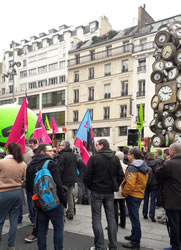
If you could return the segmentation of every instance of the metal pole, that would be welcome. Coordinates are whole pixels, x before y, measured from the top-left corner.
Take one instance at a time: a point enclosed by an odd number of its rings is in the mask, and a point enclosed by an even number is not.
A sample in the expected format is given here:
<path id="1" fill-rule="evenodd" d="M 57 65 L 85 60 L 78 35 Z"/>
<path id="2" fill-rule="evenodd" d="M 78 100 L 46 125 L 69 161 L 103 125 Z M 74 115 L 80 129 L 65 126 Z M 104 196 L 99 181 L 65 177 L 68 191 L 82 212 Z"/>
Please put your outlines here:
<path id="1" fill-rule="evenodd" d="M 14 58 L 15 60 L 14 55 L 14 41 L 12 41 L 13 55 L 13 62 L 12 71 L 13 85 L 13 103 L 15 103 L 15 80 L 14 67 L 14 62 L 15 62 Z"/>

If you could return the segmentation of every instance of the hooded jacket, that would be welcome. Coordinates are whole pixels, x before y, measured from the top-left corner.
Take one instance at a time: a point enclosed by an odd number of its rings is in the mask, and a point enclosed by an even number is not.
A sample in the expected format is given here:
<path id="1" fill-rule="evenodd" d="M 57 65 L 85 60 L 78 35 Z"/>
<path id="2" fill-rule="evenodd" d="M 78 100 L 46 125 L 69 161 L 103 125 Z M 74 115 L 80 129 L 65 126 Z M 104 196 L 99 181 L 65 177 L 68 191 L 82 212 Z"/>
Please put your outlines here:
<path id="1" fill-rule="evenodd" d="M 113 177 L 117 177 L 117 180 L 120 185 L 121 183 L 124 178 L 124 174 L 119 160 L 117 156 L 116 157 L 112 150 L 103 148 L 102 149 L 95 154 L 95 155 L 91 156 L 88 162 L 84 177 L 84 182 L 85 184 L 89 189 L 98 193 L 113 193 Z"/>
<path id="2" fill-rule="evenodd" d="M 43 166 L 46 160 L 50 160 L 49 164 L 48 162 L 48 168 L 50 172 L 57 187 L 57 194 L 61 203 L 66 207 L 66 200 L 67 200 L 65 191 L 64 191 L 60 177 L 57 166 L 56 165 L 52 158 L 51 159 L 48 155 L 44 155 L 38 154 L 40 155 L 35 155 L 30 163 L 27 168 L 26 177 L 26 190 L 33 195 L 34 191 L 34 181 L 35 175 Z"/>
<path id="3" fill-rule="evenodd" d="M 146 163 L 142 160 L 136 160 L 130 164 L 127 169 L 125 173 L 125 177 L 122 183 L 122 193 L 123 197 L 132 196 L 130 197 L 140 198 L 144 198 L 144 193 L 147 183 L 148 179 L 148 175 L 149 169 Z"/>

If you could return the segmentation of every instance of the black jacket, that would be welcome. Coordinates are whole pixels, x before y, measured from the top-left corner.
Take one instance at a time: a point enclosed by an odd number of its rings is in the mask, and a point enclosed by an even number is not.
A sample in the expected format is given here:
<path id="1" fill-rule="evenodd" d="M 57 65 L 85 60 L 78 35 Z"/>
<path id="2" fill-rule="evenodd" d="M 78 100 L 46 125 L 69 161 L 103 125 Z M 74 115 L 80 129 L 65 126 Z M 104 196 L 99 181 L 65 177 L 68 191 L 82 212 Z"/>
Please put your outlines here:
<path id="1" fill-rule="evenodd" d="M 60 153 L 58 158 L 57 161 L 58 166 L 60 174 L 60 175 L 63 185 L 74 185 L 77 179 L 77 162 L 75 154 L 73 153 L 71 148 L 64 148 Z"/>
<path id="2" fill-rule="evenodd" d="M 112 150 L 103 148 L 94 155 L 90 157 L 87 166 L 84 178 L 84 182 L 87 187 L 91 190 L 100 193 L 113 193 L 113 185 L 112 176 L 116 176 L 119 184 L 123 181 L 124 177 L 124 174 L 119 160 L 117 156 L 116 157 L 112 151 Z M 110 166 L 112 171 L 112 175 L 111 177 Z"/>
<path id="3" fill-rule="evenodd" d="M 26 190 L 33 195 L 34 193 L 34 180 L 36 172 L 40 170 L 43 166 L 46 160 L 51 160 L 48 164 L 48 168 L 57 186 L 57 194 L 61 203 L 66 207 L 67 200 L 67 196 L 62 185 L 62 182 L 59 175 L 57 166 L 56 165 L 52 158 L 48 157 L 47 155 L 43 155 L 39 154 L 40 155 L 35 155 L 32 160 L 29 164 L 27 168 L 26 175 Z"/>
<path id="4" fill-rule="evenodd" d="M 151 190 L 159 190 L 159 183 L 156 176 L 154 170 L 153 172 L 153 168 L 155 171 L 158 167 L 159 169 L 160 164 L 155 160 L 147 160 L 146 162 L 149 168 L 149 176 L 148 180 L 147 187 L 148 188 Z"/>
<path id="5" fill-rule="evenodd" d="M 162 190 L 161 194 L 162 200 L 162 205 L 165 209 L 172 210 L 181 210 L 181 155 L 176 155 L 171 159 L 164 162 L 162 166 L 154 170 L 157 177 L 161 182 Z"/>

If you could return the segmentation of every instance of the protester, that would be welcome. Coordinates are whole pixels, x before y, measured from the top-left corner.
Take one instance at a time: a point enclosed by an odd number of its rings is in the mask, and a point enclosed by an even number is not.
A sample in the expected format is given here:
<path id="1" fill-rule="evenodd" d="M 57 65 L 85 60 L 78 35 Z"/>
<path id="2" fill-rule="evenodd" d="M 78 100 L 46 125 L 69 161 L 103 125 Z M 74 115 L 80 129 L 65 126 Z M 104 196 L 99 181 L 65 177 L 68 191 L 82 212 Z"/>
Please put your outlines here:
<path id="1" fill-rule="evenodd" d="M 155 215 L 155 211 L 157 199 L 159 188 L 159 184 L 157 179 L 153 171 L 153 167 L 154 169 L 158 167 L 159 167 L 159 163 L 154 159 L 154 154 L 150 152 L 149 151 L 146 155 L 145 159 L 147 164 L 149 168 L 149 176 L 147 185 L 145 191 L 144 195 L 143 214 L 144 219 L 148 219 L 148 211 L 149 199 L 151 196 L 150 203 L 149 216 L 152 221 L 152 222 L 156 222 Z"/>
<path id="2" fill-rule="evenodd" d="M 20 206 L 22 201 L 22 195 L 21 188 L 25 185 L 26 175 L 26 165 L 23 161 L 23 157 L 20 145 L 15 143 L 10 143 L 7 148 L 6 155 L 5 159 L 0 160 L 0 242 L 2 239 L 2 228 L 5 220 L 8 215 L 9 219 L 10 227 L 9 233 L 8 240 L 8 250 L 15 250 L 15 243 L 18 219 Z"/>
<path id="3" fill-rule="evenodd" d="M 161 165 L 162 165 L 162 164 L 164 161 L 164 157 L 162 155 L 162 150 L 161 149 L 157 149 L 155 154 L 155 158 L 158 164 Z"/>
<path id="4" fill-rule="evenodd" d="M 60 174 L 61 179 L 63 184 L 67 189 L 67 196 L 68 204 L 68 208 L 66 212 L 67 218 L 71 220 L 74 218 L 74 206 L 73 193 L 73 189 L 75 185 L 77 177 L 77 164 L 76 157 L 72 151 L 72 150 L 70 147 L 70 143 L 67 141 L 62 141 L 60 145 L 60 151 L 58 159 L 57 157 L 57 162 Z"/>
<path id="5" fill-rule="evenodd" d="M 162 194 L 161 192 L 162 198 L 161 196 L 162 204 L 163 208 L 166 210 L 166 214 L 168 219 L 168 227 L 170 239 L 170 243 L 172 247 L 173 248 L 169 248 L 173 250 L 177 250 L 181 249 L 181 193 L 181 144 L 179 143 L 173 143 L 169 148 L 170 160 L 165 161 L 161 167 L 156 169 L 155 168 L 155 173 L 161 182 L 162 186 Z"/>
<path id="6" fill-rule="evenodd" d="M 92 221 L 92 225 L 95 238 L 94 239 L 94 247 L 91 247 L 91 249 L 96 249 L 104 250 L 104 238 L 101 220 L 102 206 L 103 204 L 105 212 L 108 225 L 108 229 L 109 249 L 116 250 L 117 248 L 117 228 L 114 213 L 114 202 L 113 183 L 113 179 L 116 179 L 119 184 L 123 181 L 124 175 L 119 159 L 114 154 L 109 147 L 109 142 L 105 139 L 99 139 L 96 144 L 96 148 L 97 154 L 91 156 L 88 162 L 87 167 L 84 178 L 85 185 L 91 190 L 91 203 Z"/>
<path id="7" fill-rule="evenodd" d="M 34 152 L 36 150 L 38 146 L 37 142 L 38 142 L 36 138 L 35 137 L 31 137 L 30 136 L 28 145 Z"/>
<path id="8" fill-rule="evenodd" d="M 66 194 L 63 188 L 58 169 L 53 159 L 53 155 L 54 156 L 52 147 L 48 144 L 40 144 L 36 150 L 36 154 L 31 162 L 27 168 L 27 186 L 26 184 L 27 191 L 33 194 L 34 190 L 34 180 L 36 172 L 40 170 L 45 162 L 49 159 L 48 168 L 50 172 L 57 187 L 57 194 L 61 203 L 54 209 L 49 211 L 45 212 L 40 208 L 36 208 L 37 214 L 37 220 L 32 235 L 28 236 L 25 240 L 30 243 L 38 238 L 38 249 L 43 250 L 47 249 L 46 246 L 46 237 L 48 229 L 49 220 L 52 222 L 54 230 L 54 245 L 55 249 L 63 250 L 64 226 L 64 208 L 66 205 Z M 34 240 L 28 241 L 28 237 L 31 240 L 32 238 Z"/>
<path id="9" fill-rule="evenodd" d="M 125 199 L 121 194 L 121 186 L 120 184 L 120 188 L 118 192 L 114 192 L 114 205 L 115 217 L 117 225 L 118 227 L 118 225 L 122 228 L 124 229 L 126 226 L 126 212 L 125 203 Z M 123 161 L 124 159 L 124 153 L 120 151 L 117 151 L 115 155 L 119 158 L 120 162 L 121 165 L 124 173 L 125 173 L 127 166 Z M 120 223 L 118 223 L 118 216 L 120 213 Z M 118 208 L 119 206 L 119 210 Z"/>
<path id="10" fill-rule="evenodd" d="M 131 242 L 127 244 L 122 244 L 126 248 L 135 249 L 139 249 L 140 247 L 141 233 L 141 227 L 139 217 L 139 208 L 144 197 L 144 193 L 146 186 L 148 178 L 148 174 L 149 170 L 147 165 L 146 164 L 141 158 L 142 158 L 140 150 L 136 149 L 137 148 L 132 148 L 131 150 L 130 148 L 128 155 L 128 159 L 131 163 L 128 167 L 125 174 L 125 178 L 122 183 L 122 194 L 126 199 L 129 215 L 131 222 L 132 227 L 132 231 L 130 236 L 125 236 L 126 241 L 127 240 Z"/>

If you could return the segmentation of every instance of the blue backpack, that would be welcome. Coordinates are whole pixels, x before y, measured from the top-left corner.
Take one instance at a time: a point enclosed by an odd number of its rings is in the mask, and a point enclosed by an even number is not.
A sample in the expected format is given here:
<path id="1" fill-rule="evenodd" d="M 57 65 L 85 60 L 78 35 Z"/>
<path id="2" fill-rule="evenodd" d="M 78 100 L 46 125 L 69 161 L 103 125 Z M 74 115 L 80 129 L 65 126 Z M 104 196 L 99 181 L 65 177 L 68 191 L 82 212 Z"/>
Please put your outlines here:
<path id="1" fill-rule="evenodd" d="M 36 174 L 34 181 L 34 191 L 36 194 L 39 200 L 41 209 L 44 211 L 49 211 L 57 207 L 60 203 L 57 193 L 57 190 L 56 185 L 50 172 L 47 168 L 50 160 L 47 160 L 44 164 L 42 168 Z"/>

